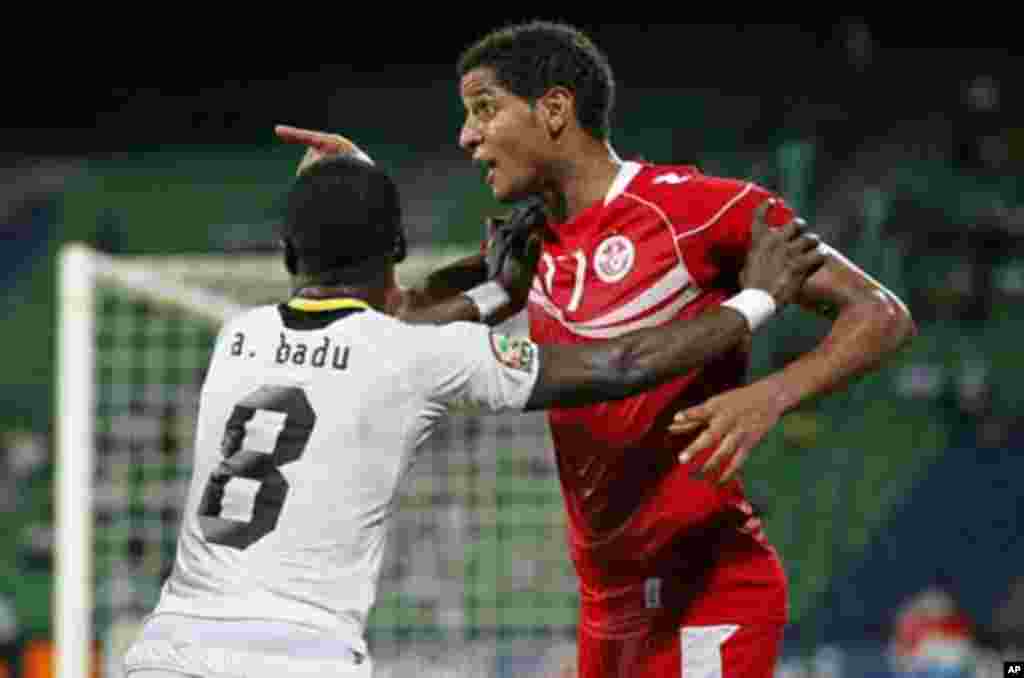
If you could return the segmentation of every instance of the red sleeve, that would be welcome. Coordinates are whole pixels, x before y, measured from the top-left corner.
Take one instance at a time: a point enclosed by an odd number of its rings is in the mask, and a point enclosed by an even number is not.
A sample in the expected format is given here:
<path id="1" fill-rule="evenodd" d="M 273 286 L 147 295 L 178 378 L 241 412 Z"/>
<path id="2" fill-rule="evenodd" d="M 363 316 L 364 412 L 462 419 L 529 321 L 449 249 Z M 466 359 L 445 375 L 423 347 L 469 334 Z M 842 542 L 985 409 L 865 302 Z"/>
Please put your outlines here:
<path id="1" fill-rule="evenodd" d="M 724 273 L 737 273 L 742 269 L 751 246 L 751 228 L 756 208 L 771 197 L 778 201 L 767 213 L 768 225 L 781 226 L 793 217 L 793 211 L 778 196 L 762 187 L 746 181 L 702 175 L 698 175 L 688 184 L 686 193 L 671 203 L 674 209 L 671 213 L 677 229 L 676 237 L 682 248 L 682 255 L 690 272 L 699 283 L 707 284 Z"/>
<path id="2" fill-rule="evenodd" d="M 769 226 L 780 227 L 792 219 L 796 215 L 785 201 L 773 193 L 755 184 L 746 184 L 741 190 L 746 192 L 741 195 L 737 194 L 732 205 L 725 209 L 715 224 L 711 226 L 711 239 L 722 256 L 742 262 L 751 246 L 751 229 L 756 208 L 769 198 L 774 198 L 777 202 L 768 212 L 766 216 Z"/>

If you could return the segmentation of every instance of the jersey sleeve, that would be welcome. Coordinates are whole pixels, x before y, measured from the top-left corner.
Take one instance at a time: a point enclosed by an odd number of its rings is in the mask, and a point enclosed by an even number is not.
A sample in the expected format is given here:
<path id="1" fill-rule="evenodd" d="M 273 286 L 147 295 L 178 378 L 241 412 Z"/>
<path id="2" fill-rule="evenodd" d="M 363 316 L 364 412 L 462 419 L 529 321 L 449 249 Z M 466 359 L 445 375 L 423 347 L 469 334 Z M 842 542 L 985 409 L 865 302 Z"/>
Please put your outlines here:
<path id="1" fill-rule="evenodd" d="M 752 225 L 756 209 L 767 199 L 774 199 L 777 203 L 766 213 L 766 219 L 770 227 L 781 227 L 792 219 L 795 214 L 788 204 L 780 197 L 757 184 L 727 180 L 720 180 L 722 185 L 713 187 L 712 192 L 716 195 L 711 199 L 723 201 L 717 218 L 710 226 L 710 238 L 721 256 L 727 259 L 736 261 L 741 266 L 752 243 Z"/>
<path id="2" fill-rule="evenodd" d="M 534 387 L 539 371 L 539 354 L 536 344 L 524 337 L 512 337 L 494 332 L 487 326 L 474 323 L 460 322 L 438 327 L 421 328 L 429 331 L 430 349 L 419 351 L 415 370 L 417 385 L 427 393 L 430 400 L 454 409 L 482 410 L 492 413 L 523 410 Z"/>

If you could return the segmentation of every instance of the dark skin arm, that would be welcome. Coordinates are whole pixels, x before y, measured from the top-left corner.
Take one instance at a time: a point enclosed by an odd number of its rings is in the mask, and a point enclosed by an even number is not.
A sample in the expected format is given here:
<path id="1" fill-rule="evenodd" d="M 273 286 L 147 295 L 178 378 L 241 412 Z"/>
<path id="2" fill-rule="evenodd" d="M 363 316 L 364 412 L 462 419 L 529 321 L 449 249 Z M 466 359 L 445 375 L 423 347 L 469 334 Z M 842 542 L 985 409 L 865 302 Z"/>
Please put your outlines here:
<path id="1" fill-rule="evenodd" d="M 732 348 L 750 335 L 750 329 L 743 315 L 729 308 L 719 308 L 694 319 L 633 332 L 616 339 L 588 344 L 543 344 L 539 346 L 540 370 L 536 385 L 524 409 L 533 410 L 555 407 L 573 407 L 628 397 L 702 365 L 706 361 Z"/>
<path id="2" fill-rule="evenodd" d="M 477 307 L 462 292 L 484 282 L 486 277 L 486 266 L 481 255 L 474 255 L 432 272 L 420 286 L 402 291 L 392 314 L 406 322 L 420 324 L 443 324 L 460 320 L 496 325 L 519 313 L 526 305 L 541 249 L 541 239 L 538 233 L 529 237 L 521 254 L 507 259 L 494 280 L 506 293 L 509 301 L 485 319 L 481 319 Z"/>
<path id="3" fill-rule="evenodd" d="M 469 289 L 484 282 L 485 268 L 482 255 L 471 255 L 431 272 L 418 286 L 404 289 L 392 315 L 406 322 L 414 324 L 433 324 L 440 325 L 458 321 L 477 322 L 481 320 L 476 305 L 467 297 L 461 294 L 463 290 Z"/>
<path id="4" fill-rule="evenodd" d="M 831 330 L 820 345 L 768 379 L 787 394 L 785 404 L 788 411 L 807 399 L 833 392 L 852 380 L 878 367 L 884 360 L 907 344 L 918 331 L 907 307 L 894 295 L 836 252 L 818 273 L 807 281 L 796 300 L 806 310 L 823 315 L 833 320 Z"/>

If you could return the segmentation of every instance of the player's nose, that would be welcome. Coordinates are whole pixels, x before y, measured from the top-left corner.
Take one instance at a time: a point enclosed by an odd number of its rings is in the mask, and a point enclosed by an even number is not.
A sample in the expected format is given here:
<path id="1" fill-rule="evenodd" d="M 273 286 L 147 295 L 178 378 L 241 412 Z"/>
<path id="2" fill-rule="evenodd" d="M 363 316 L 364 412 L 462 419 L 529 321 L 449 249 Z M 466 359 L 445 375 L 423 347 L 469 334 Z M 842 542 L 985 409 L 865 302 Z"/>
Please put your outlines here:
<path id="1" fill-rule="evenodd" d="M 482 143 L 482 135 L 476 125 L 471 124 L 468 120 L 461 128 L 458 142 L 460 147 L 468 152 L 472 153 L 479 144 Z"/>

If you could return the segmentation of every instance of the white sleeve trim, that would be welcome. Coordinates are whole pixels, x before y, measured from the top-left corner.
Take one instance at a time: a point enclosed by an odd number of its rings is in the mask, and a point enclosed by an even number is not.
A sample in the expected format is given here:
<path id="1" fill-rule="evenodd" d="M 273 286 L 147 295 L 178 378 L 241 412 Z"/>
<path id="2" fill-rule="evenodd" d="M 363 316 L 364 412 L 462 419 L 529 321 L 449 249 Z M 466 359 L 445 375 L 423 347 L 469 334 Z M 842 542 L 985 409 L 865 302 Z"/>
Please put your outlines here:
<path id="1" fill-rule="evenodd" d="M 748 182 L 742 190 L 738 194 L 728 201 L 706 222 L 700 226 L 676 236 L 677 240 L 692 236 L 703 231 L 712 226 L 719 220 L 734 206 L 748 194 L 754 188 L 754 184 Z"/>

